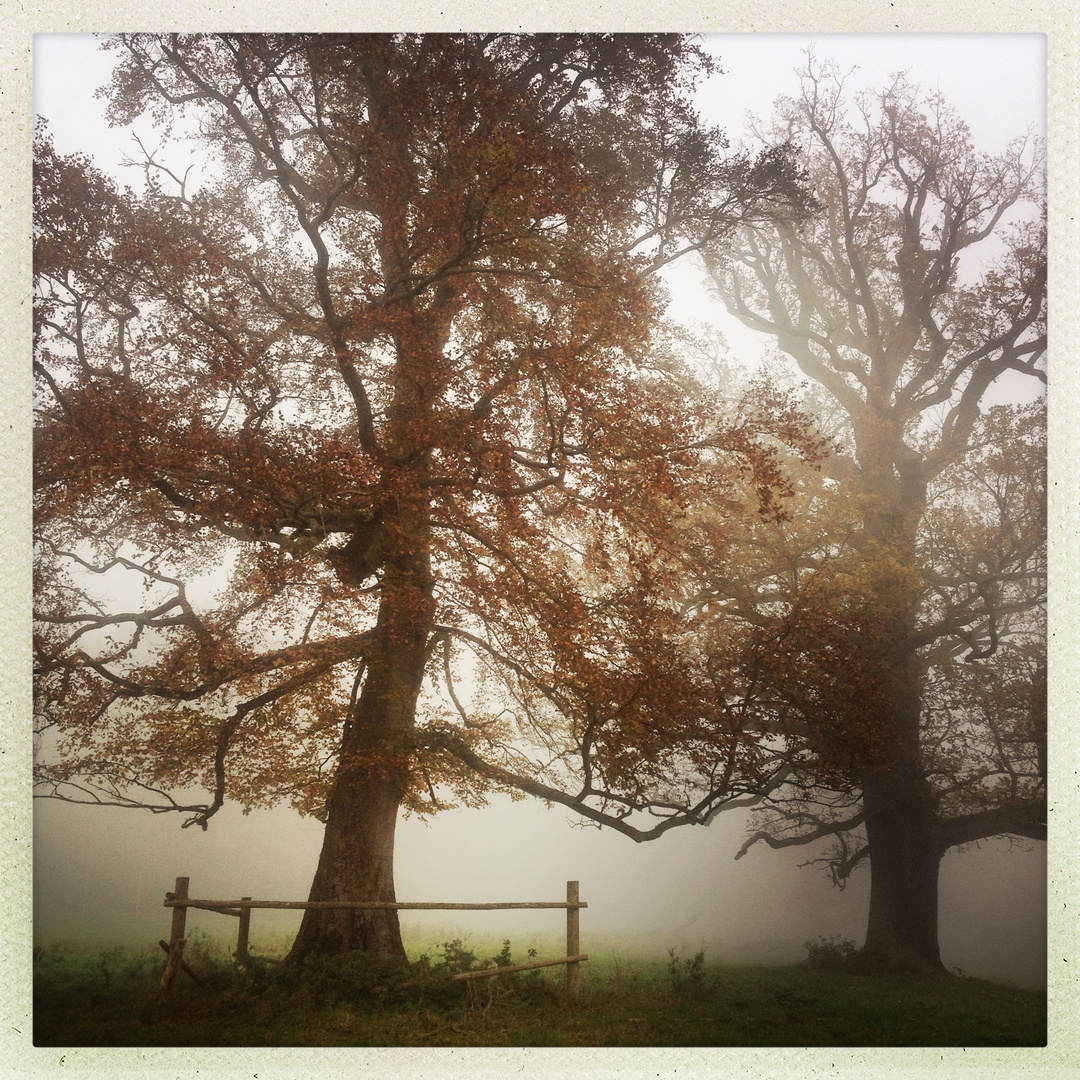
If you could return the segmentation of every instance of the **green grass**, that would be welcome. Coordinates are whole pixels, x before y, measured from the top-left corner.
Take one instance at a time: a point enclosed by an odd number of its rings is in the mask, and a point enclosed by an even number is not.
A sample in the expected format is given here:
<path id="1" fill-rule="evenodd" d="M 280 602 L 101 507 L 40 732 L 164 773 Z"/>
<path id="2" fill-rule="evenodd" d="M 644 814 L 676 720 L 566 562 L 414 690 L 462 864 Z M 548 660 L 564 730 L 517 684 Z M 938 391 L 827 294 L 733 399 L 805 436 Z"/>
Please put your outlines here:
<path id="1" fill-rule="evenodd" d="M 506 947 L 496 951 L 454 942 L 404 967 L 357 957 L 332 958 L 298 969 L 258 962 L 242 973 L 230 964 L 225 946 L 196 936 L 184 956 L 208 984 L 200 989 L 181 973 L 167 1001 L 155 1000 L 165 953 L 122 948 L 80 951 L 72 947 L 39 947 L 35 953 L 34 1042 L 42 1046 L 785 1046 L 1037 1046 L 1046 1042 L 1046 994 L 957 977 L 934 980 L 822 970 L 800 965 L 781 967 L 709 965 L 703 958 L 656 960 L 598 956 L 581 965 L 581 993 L 576 999 L 567 998 L 562 967 L 465 982 L 450 981 L 449 974 L 488 962 L 521 963 L 529 958 Z"/>

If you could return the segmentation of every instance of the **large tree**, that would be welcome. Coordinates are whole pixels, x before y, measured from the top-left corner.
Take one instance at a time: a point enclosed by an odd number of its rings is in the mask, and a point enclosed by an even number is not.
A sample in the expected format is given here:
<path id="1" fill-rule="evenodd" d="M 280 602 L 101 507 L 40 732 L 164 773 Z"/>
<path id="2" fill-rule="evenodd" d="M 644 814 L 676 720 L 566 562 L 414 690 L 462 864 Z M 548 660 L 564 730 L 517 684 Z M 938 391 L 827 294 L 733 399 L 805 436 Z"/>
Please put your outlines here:
<path id="1" fill-rule="evenodd" d="M 58 157 L 43 133 L 36 150 L 36 658 L 41 792 L 69 799 L 180 811 L 203 828 L 228 796 L 249 807 L 283 800 L 326 821 L 311 900 L 393 900 L 393 837 L 399 808 L 434 809 L 454 798 L 477 801 L 492 783 L 554 799 L 639 837 L 708 816 L 768 784 L 690 638 L 671 575 L 670 529 L 704 450 L 727 463 L 730 484 L 749 471 L 766 497 L 778 478 L 761 407 L 718 429 L 656 334 L 664 302 L 656 271 L 684 252 L 717 242 L 738 224 L 811 208 L 784 150 L 727 158 L 721 133 L 702 128 L 687 99 L 709 62 L 692 42 L 676 36 L 126 36 L 108 41 L 119 61 L 108 95 L 114 124 L 151 114 L 168 149 L 143 151 L 139 191 L 120 190 L 85 159 Z M 360 948 L 403 956 L 395 911 L 308 910 L 292 955 Z M 709 792 L 688 800 L 688 770 Z M 660 816 L 639 829 L 630 819 L 642 809 Z"/>
<path id="2" fill-rule="evenodd" d="M 941 858 L 949 847 L 995 835 L 1045 839 L 1045 444 L 1040 384 L 1045 382 L 1046 244 L 1041 147 L 1029 136 L 994 156 L 976 151 L 966 125 L 935 95 L 923 95 L 900 77 L 882 91 L 848 98 L 837 69 L 810 61 L 798 95 L 781 101 L 773 133 L 797 145 L 823 212 L 797 225 L 749 223 L 732 242 L 707 254 L 712 282 L 731 315 L 770 336 L 807 378 L 840 445 L 794 514 L 797 525 L 759 533 L 742 582 L 701 565 L 702 597 L 744 616 L 758 661 L 737 653 L 755 687 L 762 739 L 791 769 L 752 841 L 778 846 L 836 839 L 831 865 L 840 880 L 867 858 L 872 878 L 866 954 L 882 963 L 939 971 L 937 883 Z"/>

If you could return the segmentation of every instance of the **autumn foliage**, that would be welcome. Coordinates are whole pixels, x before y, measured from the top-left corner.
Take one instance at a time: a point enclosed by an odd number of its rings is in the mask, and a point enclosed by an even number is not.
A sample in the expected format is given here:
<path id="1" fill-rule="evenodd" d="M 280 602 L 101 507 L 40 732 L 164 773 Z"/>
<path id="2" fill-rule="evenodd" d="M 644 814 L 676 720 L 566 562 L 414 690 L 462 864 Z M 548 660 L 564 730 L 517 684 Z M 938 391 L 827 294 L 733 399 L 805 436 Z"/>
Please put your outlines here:
<path id="1" fill-rule="evenodd" d="M 733 579 L 724 560 L 690 563 L 704 599 L 745 622 L 756 645 L 761 741 L 790 764 L 785 783 L 772 793 L 743 852 L 760 840 L 776 847 L 831 841 L 835 847 L 823 859 L 841 884 L 859 863 L 869 862 L 872 881 L 866 952 L 883 964 L 939 972 L 937 881 L 941 857 L 955 845 L 998 834 L 1037 840 L 1046 837 L 1045 717 L 1046 481 L 1045 476 L 1046 238 L 1043 146 L 1029 133 L 992 155 L 978 150 L 964 121 L 935 93 L 924 93 L 900 75 L 878 91 L 849 94 L 843 73 L 810 55 L 796 94 L 779 100 L 775 129 L 800 146 L 801 161 L 822 211 L 799 225 L 749 223 L 707 255 L 712 281 L 729 312 L 749 327 L 769 334 L 812 386 L 809 403 L 835 438 L 836 450 L 819 475 L 800 482 L 803 497 L 791 528 L 756 529 L 744 542 L 746 576 Z M 733 541 L 722 537 L 704 542 L 723 552 Z"/>
<path id="2" fill-rule="evenodd" d="M 283 801 L 328 823 L 312 898 L 393 899 L 393 830 L 397 812 L 480 802 L 492 785 L 557 800 L 631 832 L 630 816 L 653 808 L 650 835 L 682 820 L 700 820 L 763 779 L 742 767 L 747 745 L 693 635 L 675 578 L 674 525 L 700 493 L 704 463 L 717 501 L 749 484 L 767 514 L 782 487 L 776 442 L 815 451 L 795 412 L 773 430 L 761 402 L 725 423 L 663 337 L 661 267 L 749 222 L 814 210 L 783 146 L 752 158 L 727 154 L 722 135 L 701 125 L 687 97 L 711 63 L 680 36 L 131 35 L 107 40 L 119 62 L 108 95 L 114 124 L 150 113 L 167 139 L 164 150 L 142 150 L 135 189 L 122 189 L 85 159 L 58 157 L 43 130 L 36 141 L 36 659 L 41 791 L 69 799 L 176 810 L 203 828 L 228 797 L 252 808 Z M 322 913 L 306 919 L 296 951 L 401 950 L 393 913 Z"/>

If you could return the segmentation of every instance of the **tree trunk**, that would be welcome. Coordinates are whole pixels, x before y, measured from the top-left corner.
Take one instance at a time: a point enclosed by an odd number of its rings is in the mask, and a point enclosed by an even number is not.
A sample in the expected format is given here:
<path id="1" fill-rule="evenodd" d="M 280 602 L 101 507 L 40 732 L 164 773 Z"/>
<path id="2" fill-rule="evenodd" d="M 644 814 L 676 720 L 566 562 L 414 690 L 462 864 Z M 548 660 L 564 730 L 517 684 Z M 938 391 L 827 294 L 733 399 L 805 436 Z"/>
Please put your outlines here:
<path id="1" fill-rule="evenodd" d="M 859 434 L 862 487 L 867 499 L 864 521 L 867 537 L 879 548 L 878 611 L 882 637 L 879 643 L 884 703 L 881 759 L 867 767 L 862 777 L 863 804 L 870 857 L 871 893 L 864 956 L 871 965 L 930 974 L 944 973 L 938 941 L 938 880 L 942 855 L 934 796 L 923 766 L 921 744 L 923 664 L 913 643 L 917 617 L 917 596 L 910 578 L 917 565 L 915 540 L 926 497 L 926 485 L 916 468 L 903 473 L 893 465 L 901 459 L 902 437 L 877 415 Z"/>
<path id="2" fill-rule="evenodd" d="M 323 847 L 310 894 L 311 901 L 343 900 L 395 902 L 393 863 L 396 817 L 409 782 L 408 763 L 434 614 L 430 511 L 426 498 L 430 451 L 427 441 L 432 403 L 442 390 L 442 357 L 453 311 L 445 304 L 433 314 L 403 305 L 409 316 L 400 323 L 394 338 L 398 366 L 382 451 L 381 499 L 368 520 L 357 525 L 351 540 L 332 561 L 342 582 L 359 585 L 377 573 L 381 595 L 375 644 L 365 657 L 366 679 L 355 709 L 346 722 L 336 780 L 328 802 Z M 397 910 L 307 909 L 288 959 L 358 950 L 405 959 Z M 387 275 L 398 280 L 408 273 L 408 258 L 389 241 L 380 255 Z M 406 235 L 407 207 L 403 201 L 389 216 L 397 225 L 386 230 L 387 238 Z"/>
<path id="3" fill-rule="evenodd" d="M 400 554 L 384 570 L 376 646 L 366 658 L 366 680 L 353 713 L 346 721 L 336 779 L 329 799 L 323 845 L 309 897 L 312 902 L 337 900 L 395 902 L 393 859 L 397 814 L 408 783 L 408 761 L 418 698 L 422 684 L 431 619 L 432 593 L 428 550 L 423 527 L 410 532 L 410 541 L 396 546 Z M 405 959 L 397 910 L 307 909 L 287 960 L 359 950 Z"/>
<path id="4" fill-rule="evenodd" d="M 879 774 L 865 781 L 863 791 L 866 831 L 871 854 L 871 893 L 864 956 L 874 966 L 931 974 L 944 973 L 938 942 L 938 884 L 941 855 L 934 812 L 928 784 L 918 773 L 911 769 Z"/>
<path id="5" fill-rule="evenodd" d="M 342 770 L 329 801 L 322 851 L 309 895 L 311 901 L 345 900 L 395 902 L 393 859 L 396 822 L 404 785 L 400 776 L 378 766 Z M 292 961 L 311 955 L 325 955 L 360 950 L 386 956 L 405 957 L 396 910 L 307 909 L 287 960 Z"/>
<path id="6" fill-rule="evenodd" d="M 881 759 L 867 768 L 862 778 L 863 802 L 871 871 L 871 895 L 864 955 L 871 965 L 927 973 L 943 973 L 938 941 L 938 878 L 942 853 L 934 794 L 923 767 L 920 736 L 921 714 L 921 662 L 910 642 L 910 620 L 904 612 L 896 618 L 884 644 L 887 729 Z"/>

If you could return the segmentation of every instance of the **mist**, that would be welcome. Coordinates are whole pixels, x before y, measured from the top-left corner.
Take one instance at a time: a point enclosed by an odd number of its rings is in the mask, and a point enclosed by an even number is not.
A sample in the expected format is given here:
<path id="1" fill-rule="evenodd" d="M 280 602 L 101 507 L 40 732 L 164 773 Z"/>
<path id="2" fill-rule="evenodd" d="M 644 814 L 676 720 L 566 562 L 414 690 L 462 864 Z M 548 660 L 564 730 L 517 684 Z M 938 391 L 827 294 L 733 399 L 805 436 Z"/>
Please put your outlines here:
<path id="1" fill-rule="evenodd" d="M 685 956 L 704 949 L 708 962 L 786 964 L 802 959 L 807 941 L 838 936 L 861 943 L 866 927 L 870 872 L 864 865 L 840 891 L 821 867 L 799 865 L 824 853 L 813 845 L 774 851 L 759 843 L 735 862 L 749 826 L 745 811 L 722 815 L 709 827 L 676 828 L 655 842 L 638 844 L 609 830 L 583 826 L 564 810 L 498 796 L 487 807 L 399 819 L 395 854 L 395 887 L 399 902 L 561 901 L 567 880 L 577 880 L 588 907 L 581 914 L 581 948 L 594 956 Z M 168 934 L 169 914 L 162 901 L 178 875 L 188 877 L 193 898 L 303 900 L 307 897 L 322 841 L 322 824 L 283 809 L 245 813 L 228 803 L 203 830 L 181 829 L 179 816 L 37 801 L 34 812 L 34 933 L 36 942 L 116 942 L 151 945 Z M 940 936 L 942 960 L 951 971 L 1026 986 L 1046 985 L 1047 882 L 1045 845 L 997 839 L 946 853 L 940 875 Z M 1008 67 L 986 60 L 988 43 L 973 35 L 928 41 L 899 35 L 888 44 L 847 37 L 820 38 L 821 51 L 864 64 L 860 82 L 876 86 L 885 72 L 914 67 L 912 77 L 940 87 L 991 151 L 999 133 L 1022 133 L 1025 124 L 1043 125 L 1045 39 L 1038 35 L 1002 36 L 992 46 L 1022 60 Z M 718 36 L 711 43 L 728 73 L 703 108 L 737 138 L 746 110 L 766 114 L 774 95 L 789 88 L 807 40 Z M 402 913 L 403 933 L 411 953 L 435 948 L 449 938 L 511 942 L 517 954 L 534 942 L 557 941 L 563 930 L 560 911 Z M 65 140 L 91 137 L 86 114 L 57 115 L 48 95 L 71 97 L 79 73 L 69 67 L 65 78 L 35 86 L 38 111 L 47 116 L 61 151 L 75 149 Z M 297 928 L 300 914 L 256 911 L 250 938 L 255 949 L 278 943 Z M 235 935 L 235 920 L 191 909 L 187 926 L 214 936 Z M 91 90 L 103 80 L 99 56 L 81 46 Z M 79 89 L 77 94 L 98 112 L 101 105 Z M 106 154 L 118 160 L 117 132 Z M 730 332 L 736 347 L 753 347 Z"/>
<path id="2" fill-rule="evenodd" d="M 639 844 L 610 831 L 580 826 L 562 809 L 496 796 L 487 808 L 445 811 L 425 820 L 399 819 L 395 862 L 397 893 L 400 902 L 558 901 L 564 898 L 566 880 L 580 880 L 581 897 L 590 905 L 581 914 L 582 951 L 630 958 L 705 953 L 709 962 L 787 964 L 805 957 L 804 942 L 838 935 L 860 943 L 865 930 L 870 875 L 863 869 L 841 892 L 821 869 L 798 865 L 821 853 L 812 846 L 775 852 L 757 844 L 738 862 L 733 860 L 746 835 L 745 813 L 733 812 L 706 828 L 680 828 L 653 842 Z M 176 815 L 153 816 L 120 809 L 78 807 L 39 799 L 35 808 L 34 925 L 36 940 L 150 944 L 167 935 L 170 917 L 163 898 L 178 876 L 189 876 L 193 898 L 306 900 L 321 844 L 322 825 L 284 809 L 245 814 L 227 804 L 205 831 L 181 829 Z M 946 967 L 971 975 L 1028 986 L 1046 985 L 1046 845 L 1012 850 L 1005 839 L 947 853 L 941 871 L 941 950 Z M 560 911 L 441 912 L 402 912 L 403 933 L 411 950 L 423 951 L 455 937 L 482 942 L 509 940 L 517 953 L 535 942 L 557 942 L 564 930 Z M 251 944 L 270 948 L 296 929 L 300 913 L 257 911 L 252 919 Z M 189 926 L 213 936 L 236 936 L 234 919 L 190 909 Z"/>

